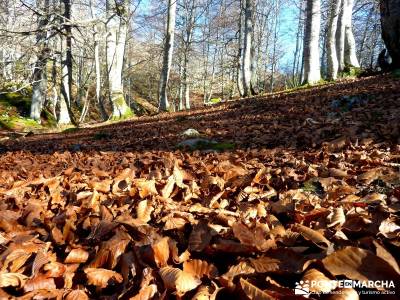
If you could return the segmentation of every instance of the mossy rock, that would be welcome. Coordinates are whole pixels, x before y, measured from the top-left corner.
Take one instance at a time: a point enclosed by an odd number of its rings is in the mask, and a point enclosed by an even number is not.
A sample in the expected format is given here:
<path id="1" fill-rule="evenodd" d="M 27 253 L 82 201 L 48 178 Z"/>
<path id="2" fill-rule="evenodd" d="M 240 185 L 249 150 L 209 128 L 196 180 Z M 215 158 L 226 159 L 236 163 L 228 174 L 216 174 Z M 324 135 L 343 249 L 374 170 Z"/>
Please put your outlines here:
<path id="1" fill-rule="evenodd" d="M 21 130 L 26 131 L 34 129 L 40 129 L 43 127 L 33 119 L 18 117 L 2 117 L 4 118 L 0 118 L 0 126 L 5 129 L 10 130 L 15 130 L 19 131 Z"/>

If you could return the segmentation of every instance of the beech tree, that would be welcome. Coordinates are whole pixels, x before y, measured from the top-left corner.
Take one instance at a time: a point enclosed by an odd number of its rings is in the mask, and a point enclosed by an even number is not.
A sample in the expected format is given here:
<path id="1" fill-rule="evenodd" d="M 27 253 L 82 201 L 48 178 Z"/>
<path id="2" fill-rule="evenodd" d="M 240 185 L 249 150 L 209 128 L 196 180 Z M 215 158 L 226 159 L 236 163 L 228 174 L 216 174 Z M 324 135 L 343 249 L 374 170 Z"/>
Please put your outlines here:
<path id="1" fill-rule="evenodd" d="M 321 5 L 320 0 L 307 0 L 306 5 L 306 21 L 304 37 L 304 48 L 303 52 L 304 68 L 304 83 L 313 84 L 317 82 L 321 79 L 320 68 L 319 45 L 320 26 L 321 16 Z"/>
<path id="2" fill-rule="evenodd" d="M 251 96 L 253 93 L 251 78 L 252 80 L 252 67 L 251 69 L 252 61 L 252 53 L 253 25 L 254 27 L 253 20 L 254 0 L 245 0 L 244 13 L 244 27 L 245 25 L 244 34 L 244 44 L 243 49 L 242 68 L 243 90 L 243 96 Z"/>
<path id="3" fill-rule="evenodd" d="M 174 42 L 175 24 L 176 14 L 177 0 L 168 0 L 168 8 L 166 29 L 164 45 L 163 64 L 160 78 L 159 99 L 159 109 L 163 111 L 168 111 L 170 106 L 169 104 L 167 94 L 167 88 L 169 77 L 172 61 L 173 50 Z"/>
<path id="4" fill-rule="evenodd" d="M 108 0 L 107 5 L 108 18 L 107 25 L 107 36 L 106 40 L 107 50 L 107 67 L 109 90 L 112 106 L 112 111 L 111 118 L 114 119 L 126 118 L 132 115 L 132 111 L 125 101 L 122 78 L 122 74 L 125 50 L 125 45 L 127 36 L 129 15 L 129 0 L 124 0 L 120 2 Z"/>

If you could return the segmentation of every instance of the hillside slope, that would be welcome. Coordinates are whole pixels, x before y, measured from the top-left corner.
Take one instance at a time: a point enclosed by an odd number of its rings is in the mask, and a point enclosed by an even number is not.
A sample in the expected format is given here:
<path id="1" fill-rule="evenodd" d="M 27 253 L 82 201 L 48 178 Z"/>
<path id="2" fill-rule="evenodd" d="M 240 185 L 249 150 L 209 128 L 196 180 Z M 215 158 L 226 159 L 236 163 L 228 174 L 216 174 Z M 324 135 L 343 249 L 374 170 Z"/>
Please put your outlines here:
<path id="1" fill-rule="evenodd" d="M 357 299 L 357 293 L 380 293 L 387 299 L 397 299 L 400 290 L 400 218 L 400 80 L 387 76 L 378 76 L 253 99 L 244 99 L 194 111 L 159 115 L 100 127 L 79 129 L 69 133 L 33 135 L 5 141 L 1 144 L 0 172 L 0 297 L 54 297 L 62 296 L 98 299 L 146 299 L 178 296 L 187 299 L 307 299 L 294 293 L 299 281 L 316 280 L 327 283 L 311 288 L 312 299 L 340 299 L 318 293 L 342 293 L 346 299 Z M 332 284 L 343 278 L 355 280 L 386 280 L 395 282 L 384 291 L 378 286 L 343 290 Z M 179 143 L 193 139 L 202 140 L 194 149 L 181 148 Z M 181 134 L 188 129 L 196 129 L 201 137 L 186 137 Z"/>

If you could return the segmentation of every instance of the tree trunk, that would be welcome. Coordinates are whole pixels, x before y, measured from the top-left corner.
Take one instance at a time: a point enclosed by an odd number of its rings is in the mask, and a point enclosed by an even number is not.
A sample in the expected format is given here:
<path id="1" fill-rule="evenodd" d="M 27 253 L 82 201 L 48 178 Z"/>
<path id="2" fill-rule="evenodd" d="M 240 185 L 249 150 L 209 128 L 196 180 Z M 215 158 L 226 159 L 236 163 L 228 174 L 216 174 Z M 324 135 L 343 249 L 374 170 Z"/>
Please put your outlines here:
<path id="1" fill-rule="evenodd" d="M 382 37 L 384 41 L 388 51 L 392 59 L 392 68 L 400 68 L 400 0 L 380 0 L 381 23 L 382 31 Z"/>
<path id="2" fill-rule="evenodd" d="M 320 0 L 307 0 L 306 14 L 307 16 L 305 28 L 304 41 L 304 83 L 313 84 L 319 81 L 321 77 L 320 72 L 319 44 L 320 24 L 321 17 L 320 4 Z"/>
<path id="3" fill-rule="evenodd" d="M 32 95 L 31 104 L 30 114 L 30 118 L 35 120 L 40 123 L 41 119 L 40 117 L 44 102 L 45 102 L 47 86 L 47 80 L 46 67 L 48 58 L 47 39 L 47 31 L 43 30 L 44 31 L 39 30 L 36 36 L 37 45 L 39 50 L 38 49 L 37 59 L 33 73 Z M 45 27 L 48 23 L 49 0 L 41 0 L 37 5 L 43 10 L 44 14 L 38 16 L 38 28 L 40 29 Z"/>
<path id="4" fill-rule="evenodd" d="M 252 60 L 251 53 L 252 46 L 253 26 L 253 0 L 245 0 L 245 7 L 244 11 L 245 17 L 244 43 L 243 56 L 242 66 L 243 86 L 243 96 L 247 97 L 252 95 L 251 80 L 252 76 L 251 67 L 251 58 Z"/>
<path id="5" fill-rule="evenodd" d="M 243 84 L 243 75 L 242 70 L 243 72 L 242 65 L 243 65 L 242 58 L 242 51 L 243 53 L 242 42 L 243 28 L 242 24 L 243 14 L 243 5 L 242 0 L 239 1 L 240 7 L 240 12 L 238 22 L 238 51 L 236 59 L 237 61 L 237 67 L 236 78 L 237 86 L 239 94 L 242 97 L 244 95 Z"/>
<path id="6" fill-rule="evenodd" d="M 164 48 L 163 65 L 161 74 L 160 78 L 159 99 L 159 109 L 162 111 L 168 111 L 170 106 L 168 101 L 167 94 L 167 89 L 172 60 L 174 40 L 175 24 L 177 0 L 168 0 L 168 7 L 167 26 L 166 31 Z"/>
<path id="7" fill-rule="evenodd" d="M 110 1 L 107 8 L 109 17 L 109 20 L 107 24 L 107 28 L 108 32 L 106 40 L 107 52 L 107 62 L 109 89 L 112 106 L 112 112 L 111 119 L 123 119 L 132 116 L 132 112 L 126 103 L 124 96 L 122 78 L 122 73 L 125 50 L 125 45 L 128 27 L 129 11 L 129 2 L 126 0 L 119 4 L 115 3 L 110 7 Z"/>
<path id="8" fill-rule="evenodd" d="M 354 0 L 343 0 L 345 3 L 345 9 L 346 13 L 345 18 L 345 42 L 344 61 L 346 66 L 358 67 L 360 66 L 357 58 L 355 41 L 352 29 L 352 14 L 354 2 Z"/>
<path id="9" fill-rule="evenodd" d="M 64 37 L 61 40 L 61 56 L 60 54 L 61 60 L 61 93 L 63 97 L 60 102 L 60 108 L 58 120 L 58 124 L 67 124 L 71 123 L 69 112 L 69 107 L 71 103 L 70 87 L 69 78 L 68 68 L 66 62 L 67 58 L 66 57 L 66 42 Z"/>
<path id="10" fill-rule="evenodd" d="M 331 4 L 328 29 L 327 46 L 327 58 L 328 66 L 327 75 L 329 80 L 336 80 L 338 72 L 339 64 L 336 48 L 336 35 L 338 19 L 340 13 L 340 9 L 342 0 L 331 0 Z"/>
<path id="11" fill-rule="evenodd" d="M 63 30 L 64 28 L 65 37 L 61 37 L 61 89 L 64 101 L 60 101 L 60 112 L 58 122 L 58 124 L 67 124 L 71 123 L 71 121 L 69 113 L 71 105 L 72 87 L 72 36 L 71 27 L 69 24 L 65 24 Z M 71 18 L 71 4 L 70 0 L 63 0 L 64 9 L 64 13 L 63 15 L 65 22 L 69 22 Z"/>

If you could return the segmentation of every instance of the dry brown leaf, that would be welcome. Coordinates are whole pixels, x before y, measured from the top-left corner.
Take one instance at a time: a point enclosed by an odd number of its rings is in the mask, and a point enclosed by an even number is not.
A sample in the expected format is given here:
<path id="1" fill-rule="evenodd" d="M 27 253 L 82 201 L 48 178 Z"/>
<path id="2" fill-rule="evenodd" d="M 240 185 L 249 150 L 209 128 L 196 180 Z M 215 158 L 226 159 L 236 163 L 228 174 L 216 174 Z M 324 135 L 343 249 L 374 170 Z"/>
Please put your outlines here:
<path id="1" fill-rule="evenodd" d="M 145 223 L 149 222 L 151 219 L 151 213 L 152 213 L 154 209 L 149 200 L 143 200 L 139 202 L 137 207 L 136 210 L 137 216 L 139 220 Z"/>
<path id="2" fill-rule="evenodd" d="M 147 286 L 143 286 L 140 290 L 138 294 L 133 297 L 132 297 L 128 300 L 148 300 L 152 299 L 157 292 L 158 290 L 156 285 L 155 284 L 151 284 Z"/>
<path id="3" fill-rule="evenodd" d="M 72 249 L 68 255 L 65 260 L 65 263 L 69 263 L 73 264 L 78 263 L 85 263 L 87 260 L 89 256 L 89 253 L 85 250 L 80 248 L 78 249 Z"/>
<path id="4" fill-rule="evenodd" d="M 297 224 L 293 226 L 292 230 L 298 232 L 306 239 L 311 241 L 317 245 L 318 246 L 324 248 L 328 248 L 331 246 L 331 242 L 324 237 L 321 233 L 308 227 L 304 226 L 300 224 Z"/>
<path id="5" fill-rule="evenodd" d="M 343 208 L 341 207 L 336 207 L 338 208 L 334 208 L 332 212 L 328 217 L 328 218 L 330 222 L 328 225 L 328 227 L 342 226 L 345 223 L 346 219 Z"/>
<path id="6" fill-rule="evenodd" d="M 89 298 L 86 293 L 82 290 L 74 290 L 69 293 L 68 294 L 65 298 L 65 300 L 88 300 Z"/>
<path id="7" fill-rule="evenodd" d="M 315 282 L 319 283 L 315 285 L 310 285 L 309 290 L 314 293 L 327 293 L 335 289 L 336 287 L 336 282 L 332 280 L 331 280 L 323 274 L 323 273 L 316 269 L 310 269 L 305 272 L 305 273 L 301 279 L 305 282 Z"/>
<path id="8" fill-rule="evenodd" d="M 392 280 L 395 282 L 399 282 L 400 276 L 386 261 L 367 250 L 355 247 L 347 247 L 334 252 L 322 260 L 324 267 L 333 275 L 338 276 L 343 275 L 352 280 L 366 281 L 370 280 L 375 281 L 388 280 Z M 375 266 L 372 269 L 371 266 Z M 376 288 L 380 289 L 382 288 L 378 287 Z"/>
<path id="9" fill-rule="evenodd" d="M 24 284 L 28 279 L 28 277 L 27 276 L 20 273 L 0 273 L 0 287 L 2 288 L 11 286 L 14 287 L 22 287 Z"/>
<path id="10" fill-rule="evenodd" d="M 175 179 L 174 175 L 170 175 L 172 176 L 169 176 L 166 183 L 164 187 L 161 191 L 161 193 L 162 197 L 167 198 L 169 198 L 173 191 L 175 184 Z"/>
<path id="11" fill-rule="evenodd" d="M 88 279 L 88 284 L 97 286 L 101 288 L 105 288 L 108 286 L 109 282 L 113 281 L 117 283 L 121 283 L 123 280 L 122 276 L 118 273 L 114 271 L 100 268 L 87 268 L 83 271 L 85 272 Z"/>
<path id="12" fill-rule="evenodd" d="M 165 268 L 161 268 L 159 272 L 162 279 L 166 288 L 172 290 L 176 290 L 178 294 L 182 295 L 189 291 L 194 289 L 201 284 L 201 280 L 192 274 L 183 271 L 177 268 L 167 267 L 163 267 Z"/>
<path id="13" fill-rule="evenodd" d="M 217 276 L 218 276 L 218 271 L 214 265 L 205 261 L 197 259 L 186 261 L 183 264 L 183 271 L 192 274 L 201 279 L 203 276 L 207 276 L 209 278 L 213 278 Z"/>
<path id="14" fill-rule="evenodd" d="M 232 225 L 232 229 L 235 236 L 240 242 L 246 245 L 250 245 L 253 246 L 254 244 L 254 233 L 247 228 L 247 226 L 246 226 L 240 222 L 237 222 Z"/>
<path id="15" fill-rule="evenodd" d="M 155 180 L 148 180 L 141 178 L 140 179 L 136 179 L 134 182 L 139 191 L 139 196 L 143 199 L 150 195 L 158 195 L 157 188 L 156 190 L 155 184 Z"/>
<path id="16" fill-rule="evenodd" d="M 240 286 L 243 291 L 248 298 L 248 299 L 253 300 L 275 300 L 276 298 L 272 296 L 271 296 L 266 292 L 265 292 L 254 285 L 250 283 L 246 280 L 242 278 L 240 278 Z"/>
<path id="17" fill-rule="evenodd" d="M 383 220 L 379 226 L 379 230 L 380 234 L 381 234 L 387 238 L 392 239 L 400 236 L 400 226 L 398 225 L 392 220 L 388 218 L 388 219 Z"/>
<path id="18" fill-rule="evenodd" d="M 44 275 L 40 274 L 32 278 L 27 280 L 24 285 L 23 288 L 25 292 L 29 292 L 31 291 L 44 289 L 47 290 L 52 290 L 56 289 L 56 285 L 54 279 L 55 278 L 49 278 Z"/>
<path id="19" fill-rule="evenodd" d="M 206 246 L 210 243 L 212 237 L 211 234 L 210 229 L 208 226 L 207 222 L 203 221 L 200 221 L 199 223 L 194 226 L 192 231 L 189 237 L 189 251 L 199 252 L 203 251 Z"/>
<path id="20" fill-rule="evenodd" d="M 168 260 L 170 256 L 169 242 L 169 238 L 167 237 L 163 237 L 154 243 L 152 246 L 154 257 L 155 262 L 158 267 L 163 267 L 167 265 Z"/>

